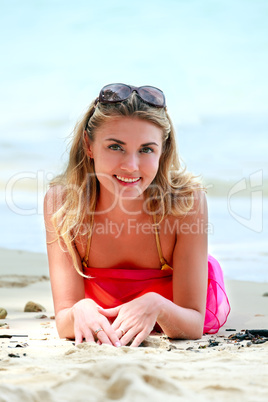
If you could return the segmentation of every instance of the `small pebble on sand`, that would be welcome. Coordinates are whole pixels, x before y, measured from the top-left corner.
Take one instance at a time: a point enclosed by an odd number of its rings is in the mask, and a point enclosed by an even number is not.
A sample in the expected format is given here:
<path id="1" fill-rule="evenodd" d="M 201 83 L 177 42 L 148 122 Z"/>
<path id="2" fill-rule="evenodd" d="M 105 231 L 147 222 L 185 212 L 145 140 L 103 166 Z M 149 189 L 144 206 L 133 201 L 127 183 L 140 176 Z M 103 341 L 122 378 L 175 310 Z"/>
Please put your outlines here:
<path id="1" fill-rule="evenodd" d="M 7 311 L 3 308 L 0 308 L 0 319 L 5 319 L 7 315 Z"/>
<path id="2" fill-rule="evenodd" d="M 25 305 L 24 312 L 43 312 L 47 310 L 41 305 L 37 303 L 30 301 Z"/>

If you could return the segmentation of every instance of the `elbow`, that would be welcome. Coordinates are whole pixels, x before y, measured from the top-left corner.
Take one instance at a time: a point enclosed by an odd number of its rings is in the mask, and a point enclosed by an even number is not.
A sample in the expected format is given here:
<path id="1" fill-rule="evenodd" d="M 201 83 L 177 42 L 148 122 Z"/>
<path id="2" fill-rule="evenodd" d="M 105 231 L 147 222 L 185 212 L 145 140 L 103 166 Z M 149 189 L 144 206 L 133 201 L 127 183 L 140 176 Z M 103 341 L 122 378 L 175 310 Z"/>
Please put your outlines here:
<path id="1" fill-rule="evenodd" d="M 196 319 L 195 324 L 192 328 L 192 335 L 190 339 L 193 340 L 197 340 L 202 338 L 203 334 L 204 323 L 204 319 L 205 317 L 201 314 L 200 313 L 198 319 Z"/>
<path id="2" fill-rule="evenodd" d="M 166 330 L 166 336 L 167 334 L 168 338 L 175 340 L 177 339 L 188 340 L 197 340 L 202 338 L 203 334 L 203 328 L 199 330 L 196 329 L 183 332 L 179 327 L 176 331 L 173 331 L 169 333 Z"/>
<path id="3" fill-rule="evenodd" d="M 203 334 L 204 322 L 204 318 L 203 314 L 199 313 L 198 315 L 199 315 L 194 322 L 194 323 L 191 328 L 189 340 L 197 340 L 202 338 Z"/>
<path id="4" fill-rule="evenodd" d="M 178 339 L 197 340 L 202 338 L 203 334 L 204 320 L 203 316 L 199 312 L 197 316 L 196 313 L 194 319 L 191 320 L 178 327 L 174 328 L 169 328 L 169 330 L 165 332 L 168 337 L 172 339 Z"/>
<path id="5" fill-rule="evenodd" d="M 201 339 L 203 335 L 204 323 L 205 318 L 205 314 L 206 313 L 195 310 L 193 312 L 192 322 L 191 325 L 189 329 L 189 335 L 188 339 L 192 340 L 196 340 Z"/>
<path id="6" fill-rule="evenodd" d="M 195 329 L 192 334 L 189 334 L 191 335 L 187 338 L 190 340 L 197 340 L 202 338 L 203 334 L 203 325 L 202 328 Z"/>

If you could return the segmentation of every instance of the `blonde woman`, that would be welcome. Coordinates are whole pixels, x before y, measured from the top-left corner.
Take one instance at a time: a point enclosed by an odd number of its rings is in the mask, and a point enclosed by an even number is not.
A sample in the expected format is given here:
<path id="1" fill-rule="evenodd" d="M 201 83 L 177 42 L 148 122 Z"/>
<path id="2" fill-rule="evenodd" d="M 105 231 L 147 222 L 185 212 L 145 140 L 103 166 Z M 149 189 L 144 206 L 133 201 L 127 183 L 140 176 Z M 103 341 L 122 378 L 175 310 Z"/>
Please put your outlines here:
<path id="1" fill-rule="evenodd" d="M 47 238 L 47 248 L 52 289 L 58 333 L 61 338 L 75 338 L 76 344 L 84 341 L 102 343 L 118 346 L 124 345 L 139 346 L 154 329 L 162 331 L 170 338 L 197 339 L 204 333 L 215 333 L 225 323 L 230 309 L 224 286 L 221 268 L 216 260 L 207 254 L 207 208 L 205 192 L 198 180 L 182 168 L 176 150 L 174 127 L 167 112 L 165 97 L 162 91 L 152 86 L 135 87 L 123 84 L 110 84 L 103 88 L 82 119 L 75 127 L 68 165 L 64 173 L 54 179 L 45 198 L 44 210 Z"/>

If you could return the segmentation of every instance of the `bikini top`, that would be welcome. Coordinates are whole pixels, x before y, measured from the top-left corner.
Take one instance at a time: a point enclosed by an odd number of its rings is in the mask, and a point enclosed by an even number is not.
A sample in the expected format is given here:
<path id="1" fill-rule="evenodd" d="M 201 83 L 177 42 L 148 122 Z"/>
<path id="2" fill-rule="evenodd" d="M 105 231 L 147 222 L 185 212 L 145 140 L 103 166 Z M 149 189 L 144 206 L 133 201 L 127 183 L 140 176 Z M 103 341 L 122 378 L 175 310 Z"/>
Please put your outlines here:
<path id="1" fill-rule="evenodd" d="M 155 236 L 156 240 L 156 244 L 158 252 L 160 262 L 161 266 L 161 270 L 173 270 L 173 268 L 172 267 L 168 265 L 166 260 L 163 256 L 160 240 L 156 222 L 156 218 L 153 214 L 154 226 Z M 88 264 L 89 254 L 91 243 L 93 229 L 94 215 L 94 214 L 91 215 L 90 228 L 85 256 L 82 261 L 83 267 L 84 265 L 87 269 L 89 267 Z"/>

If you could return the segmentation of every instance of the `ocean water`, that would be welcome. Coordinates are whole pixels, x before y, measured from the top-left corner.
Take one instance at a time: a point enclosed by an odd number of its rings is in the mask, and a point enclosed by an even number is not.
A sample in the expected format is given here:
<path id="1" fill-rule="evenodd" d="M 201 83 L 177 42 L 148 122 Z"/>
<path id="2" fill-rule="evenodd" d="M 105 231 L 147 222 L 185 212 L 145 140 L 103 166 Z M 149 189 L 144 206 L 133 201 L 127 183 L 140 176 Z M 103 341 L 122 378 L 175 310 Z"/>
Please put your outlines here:
<path id="1" fill-rule="evenodd" d="M 268 282 L 268 235 L 267 231 L 268 213 L 267 201 L 268 191 L 268 48 L 267 44 L 268 32 L 267 18 L 268 4 L 267 0 L 218 0 L 198 0 L 137 1 L 133 4 L 122 0 L 112 2 L 104 0 L 100 3 L 87 0 L 70 1 L 66 0 L 9 0 L 0 0 L 1 9 L 0 18 L 1 33 L 0 38 L 1 61 L 0 68 L 0 211 L 1 228 L 0 247 L 16 248 L 34 251 L 46 251 L 42 218 L 42 201 L 49 179 L 61 170 L 67 159 L 68 137 L 75 123 L 102 86 L 110 82 L 124 82 L 136 85 L 150 84 L 164 89 L 170 114 L 176 127 L 179 152 L 190 171 L 202 175 L 208 189 L 209 212 L 213 231 L 209 236 L 211 253 L 221 260 L 226 277 Z"/>

